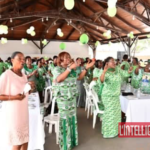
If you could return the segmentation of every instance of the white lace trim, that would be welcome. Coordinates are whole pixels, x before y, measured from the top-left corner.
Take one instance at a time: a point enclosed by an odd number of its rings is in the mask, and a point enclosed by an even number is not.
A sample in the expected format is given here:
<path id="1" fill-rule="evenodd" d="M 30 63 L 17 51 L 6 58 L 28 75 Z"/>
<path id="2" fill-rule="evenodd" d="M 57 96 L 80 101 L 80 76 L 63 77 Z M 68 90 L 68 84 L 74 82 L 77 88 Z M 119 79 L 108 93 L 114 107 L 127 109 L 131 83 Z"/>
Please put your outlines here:
<path id="1" fill-rule="evenodd" d="M 21 145 L 28 142 L 29 140 L 29 129 L 30 128 L 26 127 L 23 129 L 16 129 L 16 131 L 14 130 L 15 131 L 10 131 L 8 134 L 7 140 L 8 138 L 8 144 L 11 145 Z"/>

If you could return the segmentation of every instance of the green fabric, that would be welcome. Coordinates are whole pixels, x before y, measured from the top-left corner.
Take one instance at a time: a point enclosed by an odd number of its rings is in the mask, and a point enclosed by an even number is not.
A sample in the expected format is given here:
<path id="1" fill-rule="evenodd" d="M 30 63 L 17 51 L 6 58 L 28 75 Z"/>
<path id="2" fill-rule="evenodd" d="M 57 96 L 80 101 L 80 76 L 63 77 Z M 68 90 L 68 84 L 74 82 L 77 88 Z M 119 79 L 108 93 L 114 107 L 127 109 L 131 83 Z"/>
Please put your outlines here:
<path id="1" fill-rule="evenodd" d="M 92 81 L 93 77 L 93 71 L 90 67 L 90 70 L 89 68 L 84 78 L 87 83 L 90 83 Z M 84 66 L 86 67 L 86 63 Z"/>
<path id="2" fill-rule="evenodd" d="M 63 138 L 64 146 L 64 150 L 68 149 L 67 148 L 66 133 L 66 120 L 63 120 L 63 134 L 64 134 Z"/>
<path id="3" fill-rule="evenodd" d="M 103 85 L 100 80 L 100 77 L 103 71 L 103 69 L 101 69 L 95 68 L 93 71 L 93 78 L 98 78 L 97 82 L 96 80 L 96 85 L 93 87 L 98 96 L 98 97 L 100 101 L 100 103 L 98 103 L 99 108 L 100 110 L 104 110 L 104 106 L 101 100 L 101 95 L 103 87 Z M 102 118 L 103 115 L 99 114 L 101 115 L 97 115 Z"/>
<path id="4" fill-rule="evenodd" d="M 37 67 L 36 65 L 32 65 L 32 68 L 31 69 L 29 68 L 25 65 L 24 67 L 25 71 L 26 71 L 30 73 L 31 73 L 38 68 Z"/>
<path id="5" fill-rule="evenodd" d="M 6 65 L 2 62 L 0 62 L 0 75 L 3 73 L 5 66 Z"/>
<path id="6" fill-rule="evenodd" d="M 37 84 L 37 90 L 39 91 L 43 91 L 45 87 L 45 79 L 43 75 L 47 72 L 46 71 L 45 67 L 40 67 L 42 68 L 37 68 L 38 73 Z"/>
<path id="7" fill-rule="evenodd" d="M 101 84 L 100 77 L 103 71 L 103 69 L 101 69 L 95 68 L 93 71 L 93 78 L 98 78 L 96 82 L 96 86 L 95 84 L 94 89 L 95 90 L 99 97 L 100 98 L 99 92 L 100 90 Z"/>
<path id="8" fill-rule="evenodd" d="M 6 70 L 12 68 L 11 64 L 7 62 L 6 63 L 5 61 L 4 66 Z"/>
<path id="9" fill-rule="evenodd" d="M 104 111 L 102 123 L 102 133 L 104 138 L 109 138 L 113 137 L 118 136 L 118 123 L 121 122 L 121 108 L 120 103 L 119 96 L 106 96 L 102 95 L 102 99 L 104 106 Z"/>
<path id="10" fill-rule="evenodd" d="M 130 67 L 130 65 L 127 61 L 123 61 L 120 66 L 120 67 L 125 66 L 124 69 L 125 70 L 127 71 Z"/>
<path id="11" fill-rule="evenodd" d="M 112 72 L 116 70 L 113 68 L 109 68 L 108 71 L 112 71 Z"/>
<path id="12" fill-rule="evenodd" d="M 125 65 L 124 70 L 128 71 L 126 70 L 129 70 L 130 66 L 130 65 L 127 61 L 123 61 L 120 66 L 120 69 L 123 65 L 124 67 Z M 123 82 L 128 82 L 128 77 L 123 77 L 122 83 Z"/>
<path id="13" fill-rule="evenodd" d="M 25 65 L 23 69 L 23 73 L 27 75 L 31 74 L 33 71 L 37 69 L 37 66 L 36 65 L 32 65 L 32 68 L 29 68 Z M 36 87 L 35 92 L 37 88 L 37 85 L 38 81 L 36 76 L 34 75 L 32 76 L 29 78 L 28 77 L 28 81 L 33 81 L 35 83 Z"/>
<path id="14" fill-rule="evenodd" d="M 118 135 L 118 122 L 122 121 L 121 120 L 121 108 L 119 98 L 121 89 L 121 85 L 122 79 L 123 77 L 127 77 L 131 75 L 126 71 L 119 68 L 121 67 L 116 67 L 115 72 L 107 71 L 105 75 L 104 86 L 102 92 L 101 99 L 102 97 L 102 102 L 104 106 L 104 111 L 102 125 L 102 129 L 103 137 L 108 138 L 114 137 Z"/>
<path id="15" fill-rule="evenodd" d="M 52 75 L 53 73 L 53 71 L 55 67 L 53 63 L 50 63 L 48 67 L 48 70 L 51 71 Z"/>
<path id="16" fill-rule="evenodd" d="M 142 79 L 143 71 L 142 69 L 139 69 L 139 73 L 137 76 L 135 73 L 135 69 L 132 73 L 132 75 L 131 84 L 133 88 L 137 89 L 141 86 L 140 85 Z"/>
<path id="17" fill-rule="evenodd" d="M 54 64 L 55 63 L 50 63 L 48 67 L 48 71 L 50 71 L 53 76 L 53 71 L 55 67 Z M 51 75 L 50 78 L 51 82 L 53 82 L 53 77 Z"/>
<path id="18" fill-rule="evenodd" d="M 78 93 L 76 84 L 77 74 L 75 70 L 72 70 L 72 71 L 64 81 L 59 83 L 53 83 L 53 91 L 54 95 L 56 98 L 58 106 L 60 117 L 60 127 L 59 142 L 60 150 L 71 150 L 73 147 L 78 145 L 78 135 L 77 126 L 76 107 L 76 97 Z M 54 80 L 67 69 L 63 68 L 57 66 L 57 67 L 54 68 L 53 74 L 54 76 Z M 63 127 L 64 126 L 66 126 L 66 130 L 64 132 Z M 65 119 L 65 124 L 62 124 L 62 121 L 63 123 Z M 62 140 L 62 139 L 66 139 L 67 140 Z"/>
<path id="19" fill-rule="evenodd" d="M 133 73 L 135 71 L 138 66 L 136 65 L 131 66 L 133 67 Z"/>
<path id="20" fill-rule="evenodd" d="M 81 67 L 80 66 L 76 68 L 76 72 L 78 76 L 81 72 Z"/>

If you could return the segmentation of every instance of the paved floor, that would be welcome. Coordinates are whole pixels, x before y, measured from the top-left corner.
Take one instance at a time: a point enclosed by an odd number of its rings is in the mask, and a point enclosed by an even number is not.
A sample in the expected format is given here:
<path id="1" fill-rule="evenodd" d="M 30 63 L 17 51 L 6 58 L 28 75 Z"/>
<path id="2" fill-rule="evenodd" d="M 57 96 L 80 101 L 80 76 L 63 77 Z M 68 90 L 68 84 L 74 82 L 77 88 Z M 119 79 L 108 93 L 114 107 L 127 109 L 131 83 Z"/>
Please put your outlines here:
<path id="1" fill-rule="evenodd" d="M 79 140 L 79 146 L 78 146 L 72 150 L 150 150 L 150 139 L 148 138 L 118 138 L 118 137 L 111 139 L 103 139 L 102 135 L 100 131 L 101 127 L 101 124 L 99 120 L 97 118 L 97 121 L 95 129 L 92 129 L 92 115 L 88 120 L 86 117 L 86 112 L 83 110 L 85 109 L 78 109 L 78 122 Z M 56 144 L 55 133 L 51 133 L 53 134 L 47 134 L 46 137 L 45 150 L 59 150 L 58 144 L 57 146 Z M 47 128 L 46 131 L 47 133 Z"/>

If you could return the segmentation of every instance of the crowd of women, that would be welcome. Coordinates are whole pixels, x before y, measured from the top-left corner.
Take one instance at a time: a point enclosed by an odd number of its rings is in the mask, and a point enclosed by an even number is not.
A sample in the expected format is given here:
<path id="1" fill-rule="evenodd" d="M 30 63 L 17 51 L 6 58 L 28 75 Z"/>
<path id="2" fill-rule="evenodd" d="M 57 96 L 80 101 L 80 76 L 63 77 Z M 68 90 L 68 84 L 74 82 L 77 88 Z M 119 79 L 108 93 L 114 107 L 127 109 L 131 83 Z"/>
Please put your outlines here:
<path id="1" fill-rule="evenodd" d="M 139 63 L 137 58 L 132 58 L 132 64 L 128 59 L 128 55 L 124 55 L 122 63 L 111 57 L 106 58 L 105 61 L 86 58 L 87 59 L 79 58 L 75 59 L 77 60 L 72 59 L 69 53 L 65 52 L 60 53 L 58 56 L 54 56 L 53 59 L 49 59 L 45 60 L 44 58 L 36 59 L 37 58 L 32 59 L 30 56 L 24 57 L 23 53 L 17 52 L 5 62 L 0 61 L 0 82 L 2 82 L 0 88 L 0 99 L 6 101 L 12 101 L 9 104 L 12 109 L 17 108 L 20 110 L 19 107 L 22 101 L 25 100 L 25 96 L 20 94 L 21 85 L 24 86 L 26 82 L 34 82 L 36 86 L 32 91 L 38 91 L 40 96 L 41 104 L 43 101 L 43 97 L 42 93 L 47 83 L 53 87 L 53 94 L 56 98 L 58 108 L 60 117 L 60 122 L 59 145 L 61 150 L 70 150 L 74 147 L 78 145 L 78 138 L 76 108 L 79 107 L 85 107 L 85 101 L 86 97 L 85 90 L 82 83 L 86 82 L 89 83 L 94 80 L 96 83 L 94 89 L 98 96 L 101 103 L 98 107 L 105 112 L 102 116 L 102 133 L 104 138 L 112 138 L 118 136 L 118 123 L 121 122 L 121 108 L 119 98 L 121 90 L 121 85 L 128 82 L 129 77 L 131 77 L 131 84 L 134 89 L 138 89 L 141 88 L 142 77 L 144 73 L 150 73 L 150 62 L 145 67 L 141 67 Z M 24 148 L 21 150 L 26 150 L 26 145 L 23 144 L 28 142 L 27 133 L 27 128 L 21 127 L 20 135 L 18 134 L 18 126 L 20 128 L 20 124 L 19 124 L 16 129 L 12 128 L 14 136 L 14 140 L 9 139 L 10 144 L 19 146 L 14 146 L 14 150 L 20 150 L 22 144 Z M 13 94 L 13 87 L 11 93 L 9 93 L 8 87 L 3 84 L 7 79 L 7 82 L 12 82 L 14 88 L 16 85 L 16 92 L 18 89 L 18 97 L 13 97 L 12 92 Z M 150 91 L 150 83 L 145 87 L 146 91 Z M 13 72 L 16 76 L 15 77 L 18 83 L 15 83 L 15 80 L 13 82 Z M 23 100 L 15 104 L 14 101 Z M 20 77 L 24 78 L 24 82 L 22 81 Z M 20 63 L 20 68 L 16 65 Z M 11 83 L 8 83 L 8 86 L 11 86 Z M 20 112 L 16 115 L 20 116 Z M 25 74 L 27 79 L 25 79 L 24 74 Z M 28 113 L 25 111 L 21 113 Z M 19 137 L 25 137 L 22 139 Z M 10 77 L 12 80 L 9 80 Z M 144 89 L 144 85 L 142 88 Z"/>

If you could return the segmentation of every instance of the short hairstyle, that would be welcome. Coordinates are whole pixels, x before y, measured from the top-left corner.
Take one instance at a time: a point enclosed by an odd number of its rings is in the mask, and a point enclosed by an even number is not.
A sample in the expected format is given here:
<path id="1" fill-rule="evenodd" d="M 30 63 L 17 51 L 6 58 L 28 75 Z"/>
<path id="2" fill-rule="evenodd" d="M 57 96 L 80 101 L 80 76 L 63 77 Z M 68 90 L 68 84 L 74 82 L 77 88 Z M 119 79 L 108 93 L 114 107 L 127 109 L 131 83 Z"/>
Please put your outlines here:
<path id="1" fill-rule="evenodd" d="M 11 57 L 8 57 L 7 60 L 11 60 Z"/>
<path id="2" fill-rule="evenodd" d="M 38 59 L 36 63 L 38 65 L 39 62 L 41 62 L 41 59 Z"/>
<path id="3" fill-rule="evenodd" d="M 106 63 L 108 63 L 111 59 L 115 59 L 112 57 L 107 57 L 104 61 L 103 65 L 103 69 L 105 67 Z"/>
<path id="4" fill-rule="evenodd" d="M 30 56 L 26 56 L 25 58 L 25 62 L 28 60 L 26 59 L 31 59 L 32 60 Z"/>
<path id="5" fill-rule="evenodd" d="M 23 54 L 21 52 L 17 51 L 13 53 L 12 52 L 11 59 L 13 59 L 19 54 Z"/>
<path id="6" fill-rule="evenodd" d="M 57 60 L 57 65 L 60 66 L 61 66 L 61 64 L 64 60 L 64 56 L 67 55 L 71 55 L 67 52 L 63 52 L 59 53 Z"/>
<path id="7" fill-rule="evenodd" d="M 96 68 L 98 68 L 98 63 L 103 61 L 99 60 L 96 60 L 95 65 Z"/>
<path id="8" fill-rule="evenodd" d="M 138 58 L 136 57 L 132 58 L 135 59 L 135 60 L 138 65 Z"/>
<path id="9" fill-rule="evenodd" d="M 58 56 L 53 56 L 53 60 L 58 58 Z"/>
<path id="10" fill-rule="evenodd" d="M 123 57 L 124 60 L 127 60 L 128 59 L 128 55 L 126 53 Z"/>
<path id="11" fill-rule="evenodd" d="M 82 58 L 79 57 L 77 59 L 76 57 L 76 61 Z"/>

